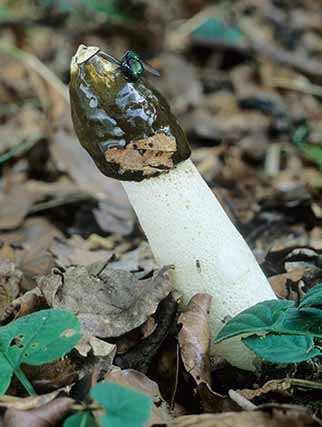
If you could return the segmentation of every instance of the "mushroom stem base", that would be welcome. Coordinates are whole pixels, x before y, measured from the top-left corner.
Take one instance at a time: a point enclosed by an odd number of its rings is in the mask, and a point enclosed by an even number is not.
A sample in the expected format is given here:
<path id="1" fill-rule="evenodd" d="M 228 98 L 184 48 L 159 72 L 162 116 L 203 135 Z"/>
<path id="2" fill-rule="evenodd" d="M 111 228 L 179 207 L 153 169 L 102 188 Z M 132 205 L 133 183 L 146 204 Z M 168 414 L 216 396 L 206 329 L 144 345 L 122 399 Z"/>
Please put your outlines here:
<path id="1" fill-rule="evenodd" d="M 208 293 L 213 297 L 210 318 L 211 333 L 213 338 L 217 335 L 225 320 L 259 302 L 276 298 L 274 293 L 251 251 L 242 237 L 230 220 L 222 207 L 191 161 L 186 159 L 167 174 L 137 182 L 122 182 L 146 235 L 157 262 L 160 266 L 174 264 L 175 270 L 171 273 L 175 288 L 182 294 L 185 304 L 195 293 Z M 253 356 L 239 340 L 234 339 L 212 347 L 210 352 L 219 354 L 232 364 L 244 369 L 253 369 L 252 361 Z"/>

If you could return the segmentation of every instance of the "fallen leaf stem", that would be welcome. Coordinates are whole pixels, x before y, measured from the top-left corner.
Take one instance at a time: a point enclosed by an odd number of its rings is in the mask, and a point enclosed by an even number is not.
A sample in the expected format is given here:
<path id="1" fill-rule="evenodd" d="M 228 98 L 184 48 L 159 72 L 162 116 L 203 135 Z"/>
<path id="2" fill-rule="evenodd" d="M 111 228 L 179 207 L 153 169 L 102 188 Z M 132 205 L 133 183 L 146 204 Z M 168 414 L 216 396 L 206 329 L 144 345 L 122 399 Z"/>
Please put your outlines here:
<path id="1" fill-rule="evenodd" d="M 99 405 L 95 403 L 91 403 L 93 404 L 78 404 L 72 405 L 71 409 L 75 411 L 93 410 L 99 410 L 103 408 Z"/>

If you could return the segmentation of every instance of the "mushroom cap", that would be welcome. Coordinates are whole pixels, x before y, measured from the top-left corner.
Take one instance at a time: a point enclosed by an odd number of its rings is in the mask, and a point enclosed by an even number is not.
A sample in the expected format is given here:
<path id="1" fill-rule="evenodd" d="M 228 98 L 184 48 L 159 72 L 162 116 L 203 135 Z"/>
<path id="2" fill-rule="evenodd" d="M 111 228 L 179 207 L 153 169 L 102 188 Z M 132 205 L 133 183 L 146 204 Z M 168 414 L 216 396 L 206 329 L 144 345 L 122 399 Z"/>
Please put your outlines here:
<path id="1" fill-rule="evenodd" d="M 70 96 L 71 100 L 71 110 L 75 130 L 81 144 L 89 153 L 103 174 L 120 180 L 133 181 L 138 181 L 167 172 L 180 162 L 190 157 L 191 151 L 185 135 L 172 112 L 166 100 L 146 79 L 142 78 L 135 82 L 129 81 L 124 74 L 121 67 L 108 61 L 99 55 L 99 48 L 81 45 L 72 59 L 71 64 Z"/>

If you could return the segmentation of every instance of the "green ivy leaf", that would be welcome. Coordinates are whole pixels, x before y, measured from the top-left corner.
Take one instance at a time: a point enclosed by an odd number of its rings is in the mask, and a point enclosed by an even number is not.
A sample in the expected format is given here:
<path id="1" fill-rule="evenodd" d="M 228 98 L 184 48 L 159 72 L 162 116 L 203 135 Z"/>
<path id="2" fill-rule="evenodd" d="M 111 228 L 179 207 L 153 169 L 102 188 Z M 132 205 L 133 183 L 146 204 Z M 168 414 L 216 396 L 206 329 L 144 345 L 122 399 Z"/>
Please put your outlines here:
<path id="1" fill-rule="evenodd" d="M 78 413 L 77 413 L 66 418 L 63 424 L 63 427 L 98 427 L 97 424 L 92 415 L 89 411 L 83 411 Z"/>
<path id="2" fill-rule="evenodd" d="M 49 309 L 39 311 L 20 318 L 3 327 L 0 328 L 0 394 L 4 393 L 9 385 L 14 371 L 19 368 L 22 363 L 32 365 L 38 365 L 50 362 L 62 357 L 72 349 L 77 343 L 81 336 L 80 331 L 81 327 L 78 318 L 68 311 Z"/>
<path id="3" fill-rule="evenodd" d="M 321 332 L 322 318 L 322 310 L 317 309 L 313 308 L 307 308 L 300 310 L 297 308 L 289 308 L 284 312 L 276 323 L 272 327 L 271 332 L 279 333 L 282 334 L 299 335 L 315 336 L 316 337 L 322 338 Z"/>
<path id="4" fill-rule="evenodd" d="M 299 305 L 299 308 L 303 308 L 305 306 L 317 306 L 322 305 L 322 283 L 317 285 L 310 289 L 302 299 Z"/>
<path id="5" fill-rule="evenodd" d="M 274 363 L 296 363 L 308 360 L 316 356 L 322 355 L 320 351 L 314 347 L 313 338 L 307 336 L 285 335 L 269 335 L 262 337 L 253 336 L 243 339 L 243 343 L 252 351 L 262 358 Z"/>
<path id="6" fill-rule="evenodd" d="M 90 395 L 94 399 L 106 410 L 107 415 L 100 416 L 101 423 L 105 427 L 142 427 L 149 418 L 151 413 L 152 401 L 150 397 L 144 394 L 117 384 L 108 382 L 101 382 L 92 389 Z"/>
<path id="7" fill-rule="evenodd" d="M 223 327 L 215 339 L 215 343 L 218 343 L 224 340 L 238 335 L 255 333 L 270 332 L 275 324 L 282 318 L 286 310 L 294 305 L 294 301 L 282 300 L 269 300 L 257 304 L 245 310 L 227 322 Z"/>

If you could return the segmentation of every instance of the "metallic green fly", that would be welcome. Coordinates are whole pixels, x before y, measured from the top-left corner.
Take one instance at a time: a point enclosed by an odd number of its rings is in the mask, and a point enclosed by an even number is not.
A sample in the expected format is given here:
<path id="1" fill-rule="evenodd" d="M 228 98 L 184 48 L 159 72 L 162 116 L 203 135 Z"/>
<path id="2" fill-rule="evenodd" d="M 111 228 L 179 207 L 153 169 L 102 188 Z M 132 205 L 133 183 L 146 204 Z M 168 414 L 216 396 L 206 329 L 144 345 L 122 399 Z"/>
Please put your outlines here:
<path id="1" fill-rule="evenodd" d="M 160 76 L 160 74 L 157 70 L 145 63 L 137 53 L 131 50 L 126 52 L 120 60 L 118 60 L 111 55 L 106 53 L 102 51 L 98 48 L 97 48 L 91 52 L 86 59 L 86 61 L 92 58 L 93 56 L 98 55 L 107 60 L 117 65 L 121 68 L 123 75 L 131 81 L 134 82 L 141 78 L 145 70 L 156 76 Z"/>

